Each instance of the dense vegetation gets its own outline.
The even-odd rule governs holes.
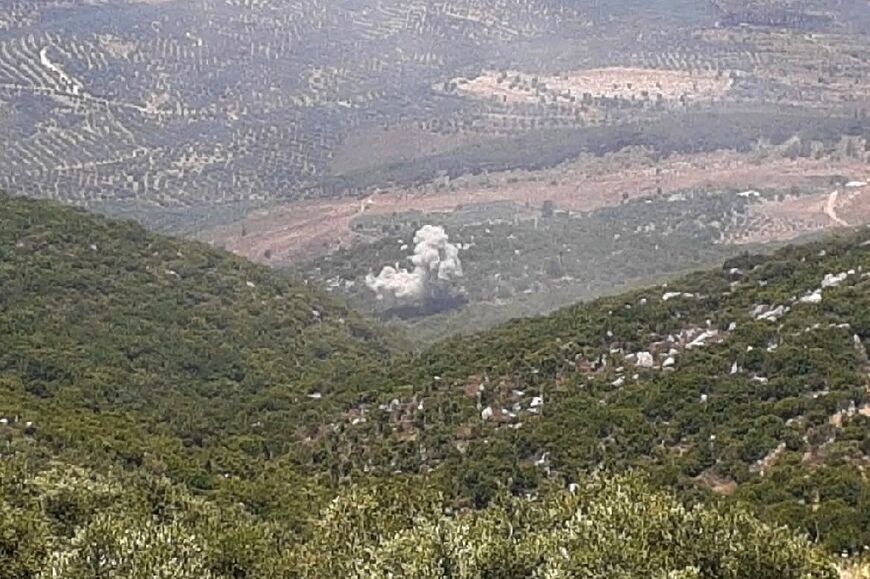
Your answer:
[[[825,558],[793,533],[805,534],[831,552],[857,554],[870,544],[870,485],[864,472],[870,453],[867,344],[870,339],[870,231],[787,250],[768,258],[747,255],[663,287],[644,289],[436,345],[422,354],[401,354],[379,329],[311,288],[206,246],[157,237],[130,223],[114,222],[44,203],[1,198],[0,214],[0,577],[207,577],[488,576],[833,577]]]
[[[432,578],[635,577],[686,578],[708,577],[801,578],[835,579],[838,573],[823,553],[786,529],[767,527],[739,508],[684,507],[673,496],[652,490],[640,477],[590,478],[574,488],[537,500],[503,497],[485,510],[456,514],[436,491],[396,482],[377,487],[352,487],[322,510],[310,537],[301,541],[282,526],[232,507],[219,508],[161,480],[108,477],[80,468],[59,465],[34,473],[21,464],[3,461],[0,470],[0,577],[37,577],[137,579],[196,579],[230,577],[363,579],[397,577]]]
[[[457,495],[483,505],[505,484],[517,494],[556,481],[563,485],[591,468],[648,468],[658,480],[693,493],[708,489],[749,500],[768,516],[799,528],[835,551],[860,552],[870,545],[870,484],[865,473],[870,451],[867,345],[870,331],[870,233],[866,229],[851,237],[782,250],[770,258],[749,255],[729,261],[721,270],[698,273],[666,286],[641,290],[571,308],[543,319],[514,322],[487,333],[441,343],[408,364],[396,364],[387,383],[407,385],[381,397],[389,411],[370,410],[368,422],[345,427],[351,431],[332,438],[360,450],[344,452],[360,465],[385,463],[405,471],[436,469]]]
[[[286,469],[288,489],[295,469],[290,465],[278,466],[266,459],[287,456],[297,431],[319,427],[319,419],[310,412],[325,403],[312,399],[335,390],[360,359],[377,364],[389,351],[388,340],[358,316],[303,285],[210,247],[153,236],[137,225],[94,218],[86,214],[30,201],[1,199],[0,222],[0,412],[9,424],[0,426],[0,436],[14,444],[20,433],[48,456],[61,451],[88,463],[102,456],[114,464],[167,476],[200,490],[213,490],[221,479],[254,478],[265,469]]]
[[[837,118],[791,107],[745,106],[718,105],[712,110],[691,111],[681,115],[669,115],[651,122],[586,127],[579,129],[530,130],[526,133],[491,140],[483,147],[476,143],[456,150],[409,162],[394,163],[344,176],[327,179],[324,188],[327,193],[362,193],[387,184],[409,187],[422,185],[444,176],[454,178],[462,175],[518,169],[533,170],[552,167],[586,153],[601,155],[620,150],[628,145],[649,148],[661,159],[676,153],[696,153],[722,150],[749,151],[758,140],[765,140],[778,144],[795,137],[809,142],[814,140],[829,145],[846,136],[862,136],[867,134],[866,119]],[[528,151],[535,151],[535,155],[529,158]]]

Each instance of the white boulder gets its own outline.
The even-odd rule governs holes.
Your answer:
[[[638,367],[645,368],[653,368],[655,363],[653,355],[649,352],[644,351],[637,354],[637,359],[636,363]]]

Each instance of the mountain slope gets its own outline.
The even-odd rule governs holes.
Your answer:
[[[800,528],[835,551],[862,551],[870,542],[870,481],[865,473],[870,461],[870,236],[867,229],[838,239],[785,249],[768,258],[748,255],[727,262],[723,269],[695,274],[665,286],[644,289],[574,307],[542,319],[518,321],[492,331],[439,344],[416,359],[395,365],[385,383],[398,386],[371,403],[352,410],[329,444],[348,447],[341,453],[361,468],[426,472],[434,469],[450,492],[481,506],[503,487],[520,494],[551,485],[563,486],[590,469],[648,469],[661,482],[685,489],[691,496],[732,495],[747,499],[773,519]]]
[[[555,496],[597,471],[641,470],[689,503],[703,501],[718,514],[718,500],[747,502],[765,521],[788,524],[834,551],[859,552],[870,542],[870,484],[865,473],[870,447],[868,340],[870,336],[870,231],[782,251],[770,257],[747,256],[661,287],[643,289],[439,344],[419,355],[398,354],[376,327],[306,286],[207,246],[154,236],[129,223],[109,221],[45,203],[3,198],[0,202],[0,424],[4,475],[2,525],[11,529],[26,519],[35,546],[79,536],[85,545],[113,536],[103,547],[123,550],[128,530],[158,541],[182,530],[195,551],[208,554],[212,576],[269,576],[253,571],[277,549],[349,534],[354,523],[324,530],[316,512],[338,494],[356,496],[347,484],[374,485],[377,502],[388,489],[415,488],[461,512],[478,507],[503,518],[506,494]],[[356,546],[385,553],[404,544],[407,516],[396,501],[376,544]],[[86,515],[128,492],[107,520]],[[150,526],[149,517],[173,512],[168,528]],[[90,499],[94,487],[112,491]]]
[[[309,395],[341,386],[341,378],[359,363],[379,363],[390,353],[390,341],[360,317],[302,284],[208,246],[152,235],[133,223],[111,221],[54,205],[9,198],[0,200],[0,413],[48,454],[80,452],[89,463],[105,456],[113,463],[168,474],[197,488],[211,489],[220,477],[252,476],[263,468],[262,458],[287,455],[297,437],[294,429],[320,423]]]

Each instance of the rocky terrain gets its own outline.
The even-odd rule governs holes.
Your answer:
[[[702,577],[749,577],[836,577],[835,558],[859,572],[868,543],[870,427],[870,291],[870,234],[867,229],[764,256],[746,253],[709,270],[433,345],[420,352],[308,285],[209,246],[155,235],[132,223],[108,220],[47,203],[1,197],[0,204],[0,333],[0,569],[14,577],[44,574],[81,578],[203,577],[365,577],[373,569],[430,567],[446,560],[471,565],[467,579],[480,576],[478,569],[518,565],[517,577],[533,577],[532,568],[618,569],[625,578],[688,566],[707,569]],[[460,270],[453,246],[434,226],[418,237],[415,253],[423,278],[411,275],[431,297]],[[456,546],[444,554],[419,550],[420,540]],[[495,545],[497,556],[483,547],[465,556],[459,545]],[[658,533],[664,528],[681,541],[662,541]]]

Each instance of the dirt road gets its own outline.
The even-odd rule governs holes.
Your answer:
[[[425,213],[451,211],[463,206],[507,201],[534,208],[542,206],[545,201],[552,201],[557,208],[575,211],[589,211],[618,204],[628,199],[691,189],[718,189],[764,187],[784,191],[792,187],[822,188],[836,175],[862,175],[868,171],[866,165],[857,161],[834,163],[822,160],[773,158],[759,164],[751,156],[727,152],[675,157],[654,164],[647,160],[640,162],[625,156],[592,160],[536,172],[512,172],[488,175],[486,186],[470,180],[454,182],[455,190],[423,194],[400,190],[372,195],[364,199],[349,198],[291,203],[266,212],[253,213],[239,222],[204,231],[199,237],[203,240],[257,261],[280,266],[330,253],[360,240],[352,229],[353,220],[362,214],[385,215],[416,211]],[[793,202],[766,205],[759,211],[765,218],[785,225],[755,232],[752,240],[770,235],[774,238],[793,237],[803,228],[849,225],[841,216],[843,200],[839,194],[825,195],[825,199],[803,197]]]
[[[848,223],[840,218],[837,213],[837,203],[839,196],[839,190],[836,190],[829,194],[825,207],[825,213],[834,223],[840,226],[849,227]]]

